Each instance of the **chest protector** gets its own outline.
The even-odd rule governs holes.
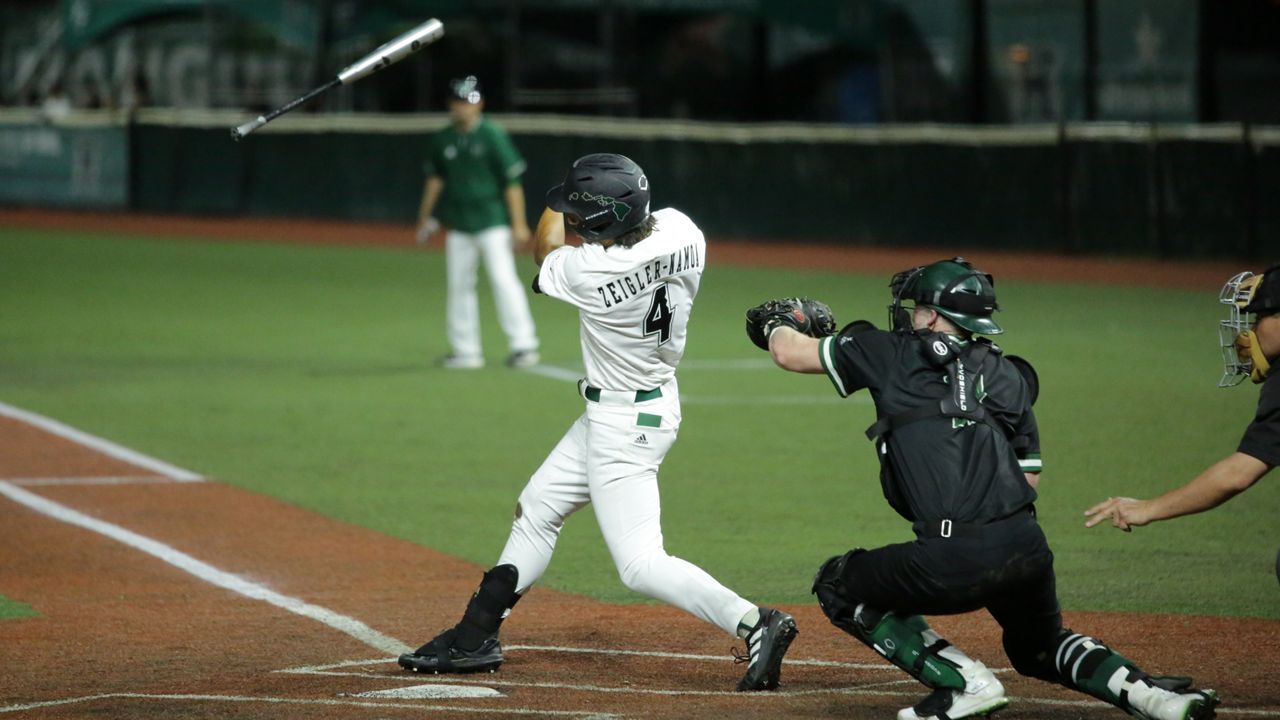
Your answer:
[[[995,419],[978,400],[978,384],[985,368],[993,368],[1002,351],[999,347],[985,339],[977,339],[965,346],[943,332],[919,336],[923,346],[922,352],[932,367],[946,369],[950,392],[937,401],[881,418],[866,430],[866,437],[879,445],[899,428],[922,419],[941,416],[985,423],[1009,440],[1014,431]]]

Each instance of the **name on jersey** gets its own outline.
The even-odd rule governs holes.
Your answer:
[[[702,260],[696,245],[690,244],[667,256],[656,258],[635,271],[596,288],[606,308],[630,299],[642,293],[648,287],[664,278],[670,277],[701,266]]]

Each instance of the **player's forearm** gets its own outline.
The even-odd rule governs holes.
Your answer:
[[[441,178],[433,176],[428,179],[425,185],[422,199],[420,205],[418,219],[420,223],[431,217],[440,194],[443,188],[443,182]]]
[[[801,373],[824,373],[819,356],[819,340],[808,336],[784,325],[777,328],[769,334],[769,352],[776,365],[784,369]]]
[[[1216,507],[1249,487],[1269,471],[1270,467],[1252,456],[1237,452],[1212,465],[1189,483],[1159,496],[1149,501],[1150,521],[1167,519],[1200,512]]]
[[[508,211],[511,227],[516,230],[527,229],[527,220],[525,199],[522,185],[515,183],[507,186],[505,193],[505,199]]]
[[[533,257],[536,264],[540,266],[547,255],[564,244],[565,235],[563,214],[548,208],[543,211],[534,234],[533,247]]]

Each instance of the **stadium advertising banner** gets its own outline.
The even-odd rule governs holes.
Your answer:
[[[1101,2],[1097,4],[1099,60],[1098,120],[1193,121],[1197,118],[1197,35],[1199,26],[1197,3],[1193,0],[1136,0],[1129,2]]]
[[[127,206],[129,185],[127,132],[122,125],[69,127],[22,121],[13,122],[0,117],[0,203],[96,208],[122,208]]]

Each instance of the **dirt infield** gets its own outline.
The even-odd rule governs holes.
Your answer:
[[[399,648],[416,645],[455,620],[484,568],[215,481],[180,482],[144,463],[130,462],[10,417],[0,419],[0,594],[31,605],[40,616],[0,622],[0,718],[413,718],[428,717],[705,718],[885,718],[922,695],[922,688],[827,623],[814,604],[789,607],[800,627],[777,693],[743,695],[731,691],[743,669],[730,660],[731,638],[666,605],[618,606],[535,587],[503,630],[509,660],[497,674],[429,677],[403,673],[391,659]],[[1123,614],[1068,613],[1069,625],[1107,640],[1151,672],[1191,674],[1225,696],[1224,716],[1280,718],[1280,620]],[[0,210],[0,225],[164,236],[413,246],[408,226],[320,222],[219,220]],[[982,265],[1001,276],[1216,289],[1235,267],[982,253]],[[793,245],[716,242],[717,259],[732,264],[888,272],[954,252],[919,250],[902,253]],[[1080,695],[1005,672],[1001,674],[1014,703],[1003,716],[1052,720],[1123,715]],[[939,632],[994,667],[1007,668],[994,621],[980,613],[936,620]]]
[[[709,261],[741,266],[888,273],[958,254],[969,258],[999,279],[1027,279],[1218,290],[1230,276],[1245,268],[1236,263],[1208,262],[1178,262],[1062,255],[1058,254],[947,248],[918,248],[902,249],[803,244],[788,241],[766,242],[714,237],[709,239]],[[0,208],[0,226],[5,226],[139,235],[315,244],[414,247],[413,228],[402,224],[255,218],[203,218]]]
[[[419,642],[455,619],[483,568],[217,482],[177,482],[9,418],[0,418],[0,592],[35,607],[40,617],[0,622],[0,714],[32,718],[119,717],[210,718],[588,717],[883,718],[921,694],[919,687],[828,624],[813,605],[790,607],[802,630],[787,659],[781,692],[747,695],[730,692],[741,670],[729,661],[731,638],[666,606],[615,606],[535,587],[504,630],[509,660],[496,675],[431,677],[403,673],[391,660],[398,644]],[[1280,692],[1273,679],[1280,662],[1280,622],[1254,619],[1071,613],[1071,625],[1109,640],[1153,672],[1191,673],[1222,690],[1231,711],[1253,717],[1280,717]],[[1062,720],[1111,712],[1086,698],[1003,671],[1014,705],[1010,716]],[[995,624],[983,613],[937,620],[939,631],[993,666],[1006,666]],[[195,572],[218,572],[365,627],[352,632],[213,583]],[[444,692],[496,690],[493,697],[379,697],[360,694],[411,690]],[[74,523],[85,515],[106,526],[89,528]],[[196,561],[195,570],[174,564],[185,558]]]

